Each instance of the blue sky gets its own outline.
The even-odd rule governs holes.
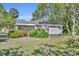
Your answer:
[[[18,19],[24,19],[28,21],[30,21],[32,18],[32,13],[37,9],[37,5],[39,4],[33,3],[4,3],[2,4],[7,11],[8,11],[12,8],[16,8],[19,12],[19,16]]]

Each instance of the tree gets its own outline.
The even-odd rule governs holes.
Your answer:
[[[40,20],[40,18],[42,19],[42,18],[45,19],[47,17],[47,18],[49,22],[56,22],[57,24],[62,24],[63,25],[63,32],[67,34],[68,33],[69,34],[70,33],[70,35],[73,30],[72,30],[72,25],[73,25],[73,23],[72,20],[75,20],[76,23],[79,23],[79,4],[73,4],[71,3],[71,4],[68,4],[68,3],[65,4],[65,3],[62,4],[61,3],[57,3],[56,4],[54,3],[54,4],[49,4],[48,2],[47,4],[39,4],[38,6],[39,6],[36,11],[33,13],[33,19],[35,19],[35,20]],[[41,18],[40,15],[41,15]],[[40,18],[39,17],[40,17]],[[37,19],[38,18],[38,19]]]
[[[15,18],[13,18],[10,14],[10,13],[5,12],[4,15],[3,25],[11,26],[15,24],[16,22]]]
[[[1,25],[3,18],[4,8],[0,3],[0,25]]]
[[[12,9],[11,8],[9,12],[13,18],[17,18],[19,15],[19,13],[17,9],[13,8]]]
[[[43,3],[41,4],[39,4],[37,9],[33,14],[33,16],[32,21],[37,20],[43,19],[45,14],[45,10],[43,9],[45,9],[45,5],[47,4]]]
[[[16,18],[18,17],[18,13],[16,9],[10,9],[13,10],[14,14],[12,13],[7,12],[2,5],[1,3],[0,5],[0,26],[4,28],[5,27],[9,28],[13,27],[16,22]],[[15,12],[16,12],[16,13],[15,14]]]

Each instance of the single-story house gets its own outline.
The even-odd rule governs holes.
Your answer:
[[[35,22],[37,23],[28,22],[30,23],[26,22],[16,22],[15,26],[14,27],[15,30],[31,30],[41,28],[45,29],[46,33],[47,31],[49,35],[56,35],[54,34],[59,35],[59,34],[62,35],[63,30],[62,29],[62,25],[58,24],[51,23],[47,22]],[[6,32],[6,34],[9,30],[5,25],[0,31],[1,32]]]
[[[41,28],[45,29],[46,33],[47,31],[49,35],[62,35],[62,30],[63,32],[62,27],[62,25],[58,24],[48,23],[50,22],[44,22],[32,23],[27,23],[17,22],[15,25],[15,29],[18,30],[33,30],[34,29]]]

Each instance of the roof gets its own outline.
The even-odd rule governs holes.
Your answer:
[[[42,21],[44,22],[40,22],[36,23],[36,25],[40,25],[51,26],[63,26],[60,24],[56,24],[58,23],[54,22]]]
[[[14,25],[27,25],[34,26],[36,24],[32,23],[24,23],[18,22]]]
[[[57,24],[35,24],[38,26],[59,26],[59,27],[63,25]]]
[[[58,24],[46,22],[40,22],[36,23],[28,22],[18,22],[14,25],[18,26],[21,25],[27,26],[25,25],[32,26],[38,25],[41,26],[43,25],[48,26],[63,26],[60,24]]]

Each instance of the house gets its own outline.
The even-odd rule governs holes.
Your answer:
[[[29,31],[35,29],[41,28],[45,29],[46,33],[47,31],[49,35],[62,35],[63,30],[62,29],[62,25],[48,22],[43,21],[41,22],[35,22],[37,23],[33,22],[16,22],[15,27],[14,25],[15,28],[13,29],[18,30],[25,30]],[[8,27],[4,26],[1,30],[1,32],[5,32],[8,33],[9,31]]]
[[[58,24],[51,23],[47,22],[39,22],[33,23],[31,22],[27,23],[17,22],[15,25],[15,29],[18,30],[31,30],[41,28],[45,29],[46,33],[47,31],[49,35],[62,35],[63,30],[62,29],[62,25]]]

